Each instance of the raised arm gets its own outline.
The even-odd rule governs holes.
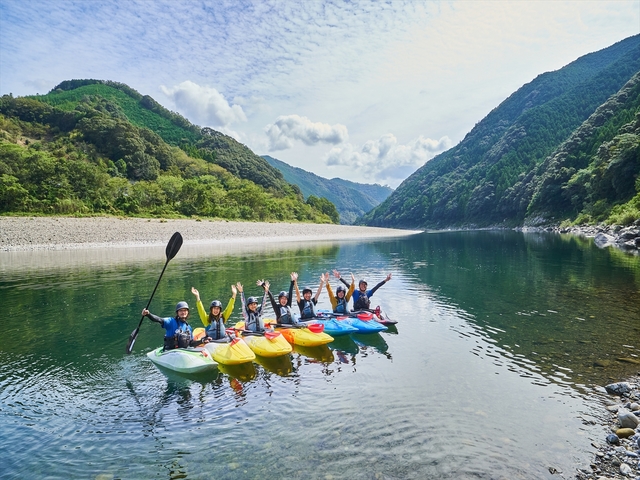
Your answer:
[[[298,276],[299,275],[295,272],[292,272],[291,275],[292,281],[293,279],[296,294],[297,302],[299,303],[301,300],[301,296],[297,282]]]
[[[142,316],[146,316],[148,318],[152,321],[157,323],[164,324],[164,319],[153,314],[149,312],[149,310],[145,308],[142,312]]]
[[[293,291],[295,282],[293,278],[293,272],[291,275],[291,280],[288,295],[287,306],[291,307],[293,298],[292,299],[293,293]]]
[[[233,312],[235,305],[235,301],[237,294],[238,291],[236,286],[235,285],[231,285],[232,295],[227,305],[227,306],[222,314],[222,318],[223,318],[225,322],[227,322]]]
[[[349,285],[341,276],[340,272],[334,269],[333,271],[334,277],[338,279],[340,281],[346,286],[349,287]],[[352,283],[355,282],[355,277],[354,279],[353,274],[351,274],[351,275],[353,279]],[[328,277],[327,280],[328,282]]]
[[[317,303],[319,296],[326,281],[328,281],[329,277],[328,271],[326,274],[321,274],[319,286],[314,297],[314,303]]]
[[[196,302],[198,314],[204,326],[207,327],[210,323],[208,315],[205,310],[200,297],[199,291],[195,287],[191,287],[191,291],[196,298]]]
[[[392,276],[390,272],[385,279],[379,283],[374,287],[370,290],[369,297],[373,295],[377,289],[378,289],[387,282],[390,281]]]
[[[240,292],[241,296],[241,309],[243,317],[245,320],[249,317],[248,316],[246,309],[246,304],[244,295],[243,291],[243,287],[241,283],[239,281],[236,285],[237,291]]]
[[[351,278],[351,283],[352,284],[348,285],[348,290],[346,295],[345,296],[346,301],[348,302],[351,298],[354,292],[355,288],[355,278],[353,274],[353,273],[350,274]],[[345,283],[343,279],[343,284],[344,282],[347,286],[346,281]]]

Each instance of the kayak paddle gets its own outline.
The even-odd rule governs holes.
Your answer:
[[[175,257],[182,245],[183,239],[179,232],[175,232],[169,241],[166,248],[166,261],[159,278],[149,300],[145,309],[148,309],[161,279],[170,260]],[[144,318],[142,315],[138,326],[131,334],[128,341],[125,352],[130,355],[131,353],[135,342]]]

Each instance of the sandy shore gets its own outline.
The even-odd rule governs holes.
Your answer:
[[[165,245],[173,233],[178,231],[182,234],[185,244],[224,244],[309,241],[318,240],[340,240],[406,236],[418,232],[406,230],[338,225],[236,222],[183,219],[151,219],[104,217],[75,218],[65,217],[0,217],[0,251],[67,250],[92,248]]]

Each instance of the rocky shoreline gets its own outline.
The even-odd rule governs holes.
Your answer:
[[[640,253],[640,218],[630,226],[612,225],[606,225],[602,224],[586,226],[581,226],[563,227],[559,226],[535,227],[527,226],[516,229],[522,231],[543,231],[564,234],[572,234],[594,239],[595,246],[602,248],[611,246],[632,253]]]
[[[634,378],[627,381],[611,384],[604,387],[603,391],[609,394],[606,407],[608,418],[607,427],[610,431],[600,443],[593,442],[592,445],[596,450],[593,461],[590,465],[591,471],[584,469],[580,469],[575,478],[579,480],[595,480],[640,479],[640,432],[640,396],[640,378]]]

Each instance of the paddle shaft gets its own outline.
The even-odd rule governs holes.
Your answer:
[[[178,252],[183,242],[182,237],[179,232],[175,232],[171,238],[166,248],[166,261],[157,282],[146,306],[144,310],[148,309],[154,296],[163,275],[169,262]],[[136,339],[145,316],[143,314],[137,327],[130,336],[126,348],[126,353],[129,354],[131,353]]]

